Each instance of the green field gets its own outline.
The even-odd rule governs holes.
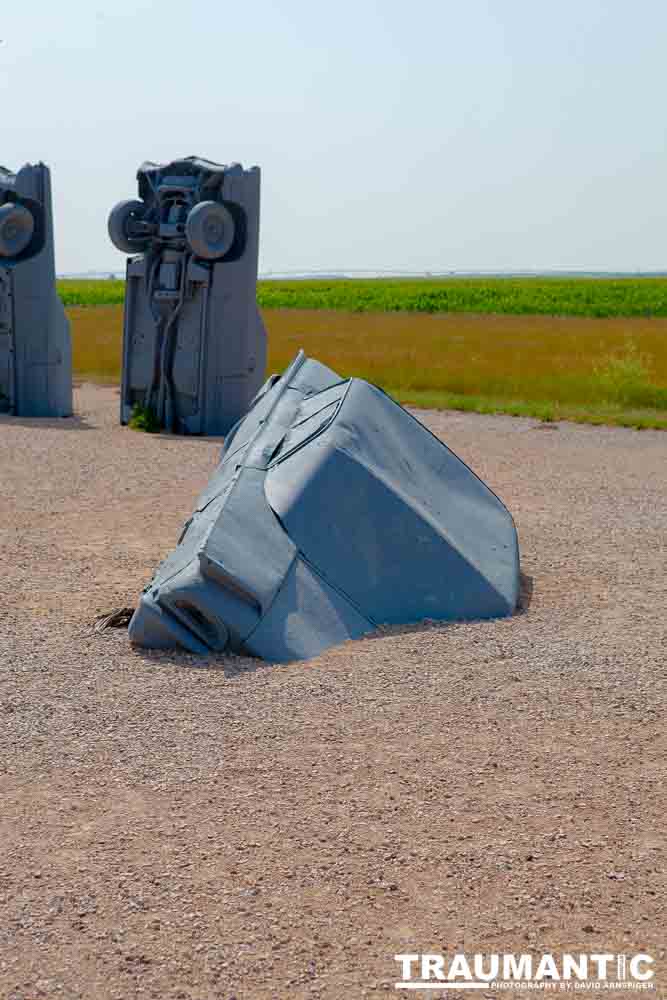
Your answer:
[[[88,307],[99,306],[122,305],[125,297],[125,281],[112,279],[102,280],[72,279],[57,279],[57,291],[65,307],[84,306]]]
[[[258,286],[258,303],[264,309],[339,310],[349,312],[467,313],[525,315],[560,315],[603,318],[616,317],[667,317],[667,278],[622,278],[616,279],[566,278],[453,278],[449,279],[400,279],[261,281]],[[121,305],[124,298],[124,282],[113,280],[64,280],[57,285],[65,306]]]

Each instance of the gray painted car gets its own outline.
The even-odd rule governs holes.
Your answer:
[[[280,662],[311,657],[335,644],[367,634],[379,625],[435,620],[482,619],[513,614],[519,595],[519,550],[514,522],[504,505],[458,457],[383,391],[357,378],[345,379],[301,352],[282,376],[269,378],[247,414],[227,436],[219,465],[171,555],[159,567],[130,622],[129,637],[137,645],[161,648],[181,647],[198,654],[233,650]]]
[[[245,412],[265,377],[266,334],[256,303],[259,227],[260,168],[243,169],[240,164],[225,166],[193,156],[165,164],[145,162],[137,172],[139,198],[118,203],[109,215],[108,228],[113,245],[130,256],[127,265],[121,398],[121,423],[127,424],[136,408],[153,413],[159,425],[178,433],[224,435]]]
[[[34,165],[27,164],[15,173],[0,166],[0,412],[29,417],[64,417],[72,414],[72,366],[69,324],[56,290],[53,223],[50,170],[42,163]]]

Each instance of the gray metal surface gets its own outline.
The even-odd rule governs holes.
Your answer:
[[[355,378],[344,380],[324,366],[300,353],[282,377],[274,376],[263,387],[246,417],[228,434],[219,465],[183,531],[177,547],[155,573],[130,623],[130,639],[139,645],[162,648],[181,646],[197,654],[232,649],[278,661],[306,658],[347,639],[358,637],[383,623],[487,618],[512,614],[519,595],[519,554],[515,526],[504,505],[461,460],[382,390]]]
[[[152,411],[162,426],[179,433],[222,435],[245,413],[264,378],[266,359],[266,333],[256,304],[259,228],[260,168],[245,170],[238,164],[223,166],[193,156],[167,164],[144,163],[137,172],[139,199],[119,203],[109,217],[109,236],[118,250],[135,255],[128,260],[124,324],[121,407],[121,423],[128,423],[135,407]]]
[[[72,369],[69,324],[56,291],[50,171],[43,163],[23,166],[16,174],[0,166],[0,412],[29,417],[65,417],[72,413]]]

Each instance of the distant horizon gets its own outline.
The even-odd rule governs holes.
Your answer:
[[[422,278],[444,279],[448,278],[541,277],[575,277],[608,278],[667,277],[667,270],[638,269],[632,270],[612,270],[571,267],[570,268],[520,269],[473,269],[455,269],[424,271],[337,268],[317,270],[273,271],[260,271],[257,281],[276,280],[342,280],[358,278]],[[125,272],[108,269],[99,269],[80,272],[60,272],[56,275],[59,280],[121,280],[125,278]]]

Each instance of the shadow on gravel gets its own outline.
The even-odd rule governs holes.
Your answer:
[[[178,443],[179,446],[186,447],[190,444],[197,443],[215,444],[222,448],[224,443],[224,437],[220,436],[211,436],[190,434],[180,434],[172,433],[163,430],[155,432],[149,432],[142,429],[138,429],[123,425],[118,424],[117,428],[132,435],[136,439],[147,438],[154,440],[164,440]]]
[[[157,665],[166,668],[189,669],[203,671],[213,671],[223,673],[226,678],[231,679],[253,673],[259,670],[282,666],[282,664],[276,664],[256,658],[239,656],[232,654],[212,654],[208,657],[192,655],[174,650],[157,650],[143,649],[130,645],[131,650],[137,660],[153,666]]]
[[[224,437],[220,436],[215,436],[179,434],[171,433],[165,431],[161,431],[156,433],[152,433],[148,436],[155,439],[164,439],[172,441],[176,441],[180,444],[191,443],[204,443],[215,444],[222,448],[224,443]],[[140,434],[145,432],[138,431],[134,433]]]
[[[54,418],[38,418],[18,417],[0,413],[0,427],[5,426],[16,426],[40,429],[75,430],[90,430],[95,429],[85,419],[76,414],[70,417]]]
[[[137,660],[147,664],[168,667],[221,672],[230,679],[253,673],[259,670],[288,665],[262,660],[258,658],[233,654],[212,654],[208,656],[200,656],[172,649],[165,650],[140,648],[129,644],[130,649]],[[442,629],[453,623],[431,620],[403,625],[388,625],[382,626],[357,641],[371,641],[393,636],[409,635],[433,629]],[[93,632],[102,635],[125,630],[134,609],[122,607],[116,609],[105,615],[98,616],[93,624]],[[520,572],[520,593],[515,615],[525,614],[529,611],[534,589],[534,577]]]
[[[532,600],[534,588],[534,578],[522,572],[520,574],[520,594],[515,614],[524,614],[529,610]]]
[[[254,657],[234,654],[212,653],[208,656],[202,656],[175,649],[153,649],[141,648],[128,643],[129,648],[136,659],[150,665],[223,672],[226,677],[232,678],[277,665]],[[124,606],[120,606],[108,612],[97,616],[84,634],[111,637],[118,637],[120,633],[125,633],[135,608]]]

